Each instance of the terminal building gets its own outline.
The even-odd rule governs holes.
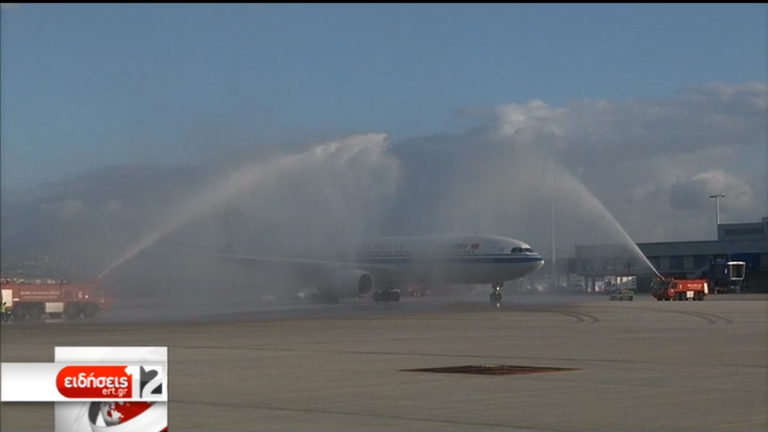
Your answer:
[[[655,243],[637,243],[639,249],[656,269],[666,278],[706,278],[716,260],[733,261],[742,261],[746,263],[746,275],[742,285],[743,291],[758,292],[768,292],[768,217],[764,217],[760,222],[723,224],[717,225],[717,239],[708,241],[661,242]],[[602,245],[576,245],[575,250],[575,257],[563,261],[566,266],[558,266],[557,274],[567,274],[566,279],[578,276],[584,280],[586,291],[595,291],[598,282],[607,278],[636,277],[638,291],[650,290],[650,282],[655,276],[641,257],[625,245],[611,244]]]

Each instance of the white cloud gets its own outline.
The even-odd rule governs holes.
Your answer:
[[[253,245],[276,250],[340,247],[363,234],[418,234],[450,231],[489,232],[525,239],[546,254],[549,243],[550,202],[555,204],[559,250],[568,254],[573,244],[620,240],[621,229],[613,224],[612,217],[638,242],[705,239],[714,237],[714,203],[706,196],[722,192],[721,211],[724,222],[752,222],[767,214],[768,172],[768,86],[752,83],[731,85],[719,83],[691,88],[665,99],[636,101],[583,100],[556,107],[539,100],[465,111],[486,117],[483,126],[461,134],[428,136],[391,143],[384,134],[355,135],[318,144],[301,153],[240,161],[239,169],[223,165],[192,171],[201,178],[189,177],[190,170],[169,171],[157,184],[164,186],[156,204],[145,197],[138,206],[126,179],[142,179],[147,176],[113,172],[96,195],[92,189],[100,185],[77,185],[79,192],[42,201],[58,203],[37,208],[88,226],[84,233],[98,228],[112,234],[115,226],[131,226],[124,234],[132,240],[170,205],[163,197],[180,197],[179,220],[192,220],[188,213],[211,214],[206,229],[196,225],[178,235],[200,236],[205,232],[243,248]],[[207,197],[211,202],[184,207],[182,197],[193,196],[191,183],[212,179],[223,189]],[[90,211],[74,196],[95,203]]]
[[[711,238],[712,203],[706,197],[712,193],[725,193],[729,198],[721,202],[721,210],[729,221],[755,221],[766,214],[766,189],[768,182],[768,112],[767,108],[768,86],[759,83],[733,84],[716,83],[689,88],[667,99],[617,102],[598,100],[581,100],[559,107],[535,100],[522,104],[511,103],[495,108],[485,126],[460,136],[425,138],[401,145],[414,147],[400,158],[417,157],[422,163],[409,162],[411,184],[419,184],[408,203],[413,207],[428,203],[422,211],[427,215],[432,207],[440,210],[431,219],[451,228],[466,226],[505,233],[513,226],[523,235],[547,244],[541,225],[546,215],[546,201],[552,198],[571,206],[562,210],[570,214],[573,241],[589,242],[588,230],[578,228],[579,220],[596,219],[590,209],[571,202],[576,193],[566,185],[557,186],[557,182],[582,182],[638,241],[655,241]],[[471,112],[482,114],[488,112],[474,107]]]
[[[569,110],[562,108],[553,108],[542,101],[538,100],[532,100],[524,105],[514,104],[509,104],[498,107],[495,109],[496,119],[495,126],[497,134],[504,137],[513,136],[519,131],[526,128],[530,128],[540,132],[547,132],[557,134],[562,134],[561,126],[562,120],[567,114]]]
[[[681,210],[702,210],[711,206],[708,200],[710,195],[721,194],[726,191],[727,203],[728,207],[735,210],[748,209],[754,200],[754,196],[750,187],[742,180],[736,178],[720,169],[703,172],[682,180],[670,186],[670,203],[673,208]]]
[[[694,102],[723,101],[734,101],[740,103],[745,103],[752,106],[758,110],[765,110],[768,105],[768,84],[753,82],[739,84],[717,83],[710,83],[699,86],[686,89],[681,92],[684,98],[688,99]]]

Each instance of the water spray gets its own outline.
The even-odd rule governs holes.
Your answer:
[[[587,199],[592,206],[600,211],[614,228],[621,236],[625,243],[660,279],[665,279],[664,278],[642,252],[626,231],[596,196],[589,191],[583,184],[570,174],[563,172],[569,179],[572,185],[575,185],[579,190]]]
[[[240,194],[257,190],[266,190],[287,175],[332,159],[337,163],[346,164],[361,151],[367,150],[376,156],[384,152],[386,145],[386,136],[382,134],[369,134],[349,138],[320,145],[302,153],[282,156],[266,162],[261,162],[239,169],[171,211],[161,224],[128,249],[119,259],[105,269],[96,279],[100,279],[117,267],[124,263],[162,238],[197,218],[204,216],[229,203]]]
[[[588,190],[584,184],[556,162],[550,158],[539,155],[529,154],[526,160],[528,164],[524,169],[528,169],[532,166],[550,166],[549,170],[539,170],[534,177],[536,177],[542,172],[558,173],[561,177],[554,182],[548,183],[546,182],[542,183],[550,188],[550,194],[554,197],[561,193],[568,197],[573,196],[578,196],[582,201],[583,207],[606,220],[613,229],[620,235],[623,242],[627,247],[661,279],[664,278],[642,252],[626,231],[595,195]],[[532,160],[539,160],[540,164],[530,163]]]

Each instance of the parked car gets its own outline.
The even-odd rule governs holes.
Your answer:
[[[609,298],[612,301],[633,301],[634,297],[634,290],[625,288],[613,292]]]

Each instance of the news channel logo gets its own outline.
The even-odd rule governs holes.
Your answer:
[[[93,400],[81,402],[59,402],[55,404],[56,419],[55,432],[168,432],[167,377],[167,347],[56,347],[56,361],[82,361],[88,359],[103,362],[147,362],[127,366],[124,371],[130,384],[131,396],[109,400]],[[122,388],[124,381],[112,379],[112,383]],[[122,375],[112,375],[113,378],[122,378]],[[106,389],[108,393],[115,394],[112,390]]]

